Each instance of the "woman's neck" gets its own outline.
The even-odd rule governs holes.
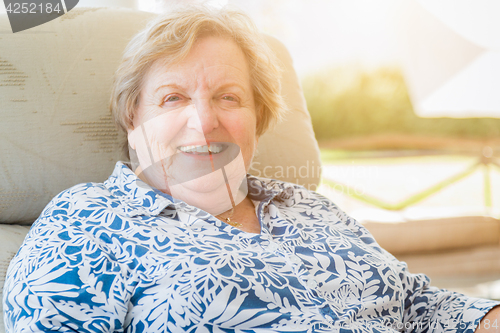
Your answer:
[[[248,196],[238,204],[235,206],[234,211],[232,215],[230,210],[223,213],[217,216],[224,222],[229,217],[231,221],[238,223],[238,225],[232,225],[239,229],[251,233],[255,233],[260,234],[261,230],[261,226],[259,220],[256,215],[255,208],[251,199]]]

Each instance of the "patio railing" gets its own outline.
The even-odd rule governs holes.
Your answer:
[[[325,177],[321,178],[323,183],[334,188],[339,187],[346,189],[345,194],[364,203],[372,205],[382,209],[394,211],[399,211],[416,204],[436,193],[461,180],[478,170],[482,169],[484,182],[484,205],[488,208],[492,208],[492,195],[491,178],[490,174],[491,168],[496,168],[500,170],[500,164],[493,156],[493,152],[490,147],[485,147],[482,154],[477,162],[465,170],[445,179],[440,182],[429,187],[397,203],[390,203],[370,195],[356,191],[354,187],[342,183]],[[384,156],[377,156],[380,158]],[[391,157],[395,157],[393,154]]]

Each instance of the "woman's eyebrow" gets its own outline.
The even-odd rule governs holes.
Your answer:
[[[230,88],[237,88],[243,92],[247,91],[244,84],[240,82],[241,80],[229,77],[229,78],[215,80],[214,84],[208,84],[212,85],[212,89],[218,90]],[[157,87],[153,92],[153,94],[156,94],[163,89],[167,88],[176,89],[180,89],[184,90],[187,88],[180,83],[174,82],[169,83],[164,83]],[[221,84],[217,84],[221,81]]]
[[[175,83],[171,83],[169,84],[164,84],[158,87],[154,90],[154,94],[155,94],[160,90],[166,88],[182,88],[181,86]]]
[[[229,88],[233,88],[235,87],[244,92],[246,91],[246,90],[243,85],[235,81],[230,81],[232,82],[228,82],[224,83],[217,87],[217,90],[225,89]]]

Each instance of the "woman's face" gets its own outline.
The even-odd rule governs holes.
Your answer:
[[[231,208],[231,204],[238,204],[246,195],[246,173],[250,166],[257,142],[256,129],[256,113],[248,63],[244,54],[234,41],[220,37],[204,37],[195,43],[187,57],[180,62],[166,66],[161,60],[155,62],[146,75],[139,98],[139,104],[134,115],[133,124],[134,128],[128,131],[129,146],[137,153],[140,167],[136,172],[149,184],[179,199],[215,214],[219,214]]]

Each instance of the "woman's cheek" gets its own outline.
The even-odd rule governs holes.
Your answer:
[[[150,143],[151,153],[155,163],[164,160],[171,158],[172,156],[175,152],[171,146],[170,148],[170,145],[164,143],[161,139],[161,137],[153,137]]]
[[[170,144],[175,137],[179,131],[175,126],[171,126],[176,122],[169,118],[173,118],[167,114],[163,114],[155,117],[147,121],[143,126],[144,130],[144,134],[148,137],[148,141],[153,145],[156,144],[166,146],[170,145]]]

